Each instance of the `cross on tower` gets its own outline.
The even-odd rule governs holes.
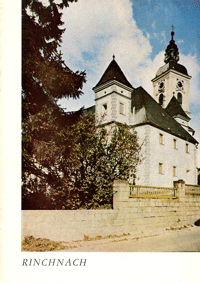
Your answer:
[[[172,27],[171,37],[172,35],[171,40],[173,40],[174,33],[173,29],[174,31],[174,26],[173,23],[171,27]]]

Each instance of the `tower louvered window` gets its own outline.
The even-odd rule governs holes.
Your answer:
[[[178,92],[177,97],[177,99],[181,106],[182,104],[182,93]]]
[[[164,96],[162,92],[159,97],[159,103],[162,107],[163,106]]]
[[[120,102],[119,107],[119,113],[123,115],[125,115],[125,105],[124,104]]]

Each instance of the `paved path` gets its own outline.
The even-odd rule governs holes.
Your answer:
[[[131,235],[123,237],[117,237],[112,239],[108,239],[89,241],[83,241],[79,242],[77,248],[71,249],[67,251],[84,251],[88,252],[92,251],[97,252],[156,252],[200,252],[200,227],[194,226],[178,230],[155,230],[149,231],[135,235]]]

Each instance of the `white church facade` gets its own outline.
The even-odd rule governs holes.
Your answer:
[[[164,59],[165,65],[160,68],[152,80],[153,86],[153,92],[152,96],[145,91],[142,87],[134,88],[127,79],[117,63],[113,55],[113,59],[97,84],[93,89],[95,93],[95,113],[98,118],[104,114],[103,125],[111,125],[117,122],[125,123],[137,131],[139,141],[143,144],[141,153],[142,157],[142,161],[138,168],[136,179],[134,181],[135,185],[165,187],[173,187],[173,182],[182,179],[188,184],[197,185],[197,168],[196,159],[198,142],[194,137],[194,131],[189,124],[190,120],[189,103],[189,89],[191,76],[189,76],[186,68],[178,63],[179,59],[179,54],[178,49],[173,38],[174,33],[172,30],[171,39],[166,50]]]

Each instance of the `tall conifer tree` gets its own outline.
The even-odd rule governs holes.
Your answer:
[[[22,3],[22,169],[23,195],[34,189],[39,192],[37,179],[31,180],[30,176],[38,176],[45,182],[45,178],[50,175],[41,169],[41,154],[46,156],[46,164],[52,157],[56,150],[55,140],[58,139],[59,132],[66,122],[66,114],[56,103],[58,99],[65,97],[79,98],[82,93],[83,84],[86,80],[86,73],[77,71],[75,73],[66,66],[58,49],[62,41],[61,39],[64,31],[62,28],[63,23],[61,20],[62,15],[61,10],[68,7],[70,2],[73,2],[77,0],[61,0],[60,4],[56,4],[54,0],[49,0],[47,5],[38,0],[23,0]],[[51,167],[52,162],[44,165]],[[40,154],[37,153],[40,148]]]

